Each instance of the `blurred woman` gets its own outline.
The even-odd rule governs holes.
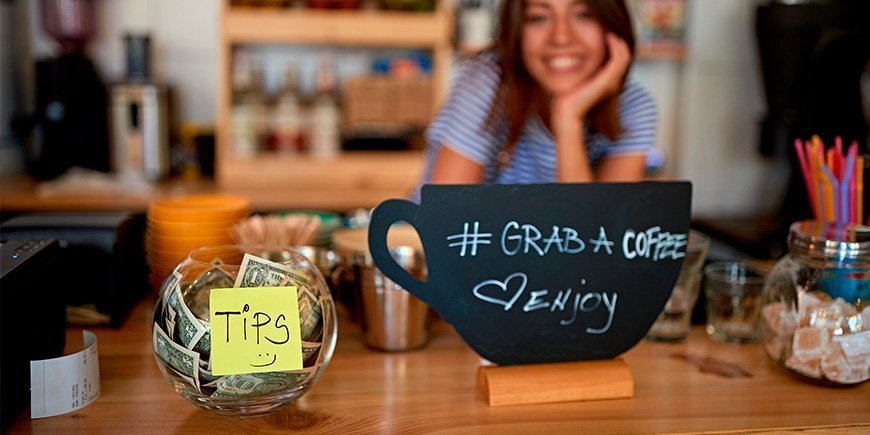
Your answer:
[[[493,47],[464,62],[457,71],[448,99],[426,132],[427,150],[425,172],[420,184],[527,183],[614,181],[638,181],[644,176],[646,152],[653,146],[657,122],[656,106],[650,95],[635,82],[625,82],[634,49],[634,38],[629,14],[623,0],[503,0],[498,39]]]

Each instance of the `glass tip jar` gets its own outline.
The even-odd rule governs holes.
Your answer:
[[[167,382],[183,397],[200,408],[219,414],[244,417],[267,414],[291,404],[309,391],[330,362],[337,338],[334,304],[324,278],[312,262],[292,247],[223,245],[197,248],[181,260],[162,284],[153,313],[152,341],[156,363]],[[289,307],[298,309],[298,340],[278,342],[265,338],[273,344],[259,349],[272,352],[274,364],[278,352],[286,352],[279,346],[299,346],[302,368],[268,371],[224,369],[225,374],[219,374],[213,362],[211,303],[212,289],[225,289],[237,294],[250,294],[271,287],[296,287],[297,302]],[[259,344],[260,326],[267,332],[270,326],[287,329],[287,317],[256,311],[274,301],[261,301],[244,306],[233,320],[236,330],[256,328],[256,336]],[[274,318],[275,322],[242,320],[249,307],[254,318]],[[229,350],[235,352],[253,349],[249,347]],[[255,358],[262,356],[252,352],[246,357]],[[226,326],[226,343],[231,340]],[[261,365],[248,364],[252,367],[265,367]],[[231,322],[227,316],[225,325]]]
[[[828,385],[854,385],[870,380],[870,227],[856,224],[810,221],[800,221],[791,225],[788,242],[790,252],[777,262],[770,274],[764,288],[762,316],[762,339],[765,351],[769,357],[804,379]]]

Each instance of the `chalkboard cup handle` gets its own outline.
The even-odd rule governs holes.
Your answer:
[[[373,261],[383,274],[421,300],[434,307],[433,300],[437,292],[431,291],[429,283],[418,279],[414,277],[397,263],[391,254],[387,242],[388,231],[393,224],[400,221],[405,221],[415,228],[419,234],[420,231],[415,222],[415,218],[419,212],[419,206],[407,200],[391,199],[383,202],[373,210],[369,224],[368,237],[369,246]]]

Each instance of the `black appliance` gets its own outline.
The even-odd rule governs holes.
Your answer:
[[[37,61],[36,66],[37,100],[36,127],[38,144],[30,170],[31,174],[40,179],[54,178],[74,166],[103,171],[109,171],[109,154],[107,104],[107,91],[90,60],[80,54],[65,54],[54,59]]]
[[[59,242],[50,240],[13,240],[0,242],[0,411],[3,431],[9,426],[29,401],[30,361],[57,357],[62,355],[65,342],[65,313],[62,292],[69,290],[70,283],[60,278],[58,267]]]
[[[806,140],[818,134],[827,146],[833,146],[835,137],[840,136],[847,147],[854,140],[858,142],[862,153],[867,153],[868,136],[867,115],[862,99],[861,80],[870,59],[870,2],[863,0],[771,0],[757,7],[755,27],[766,102],[768,111],[761,124],[759,151],[763,155],[778,159],[788,159],[791,169],[786,191],[780,201],[779,212],[772,216],[753,216],[739,222],[701,222],[698,228],[754,257],[775,258],[786,253],[788,229],[792,222],[813,218],[793,144],[796,139]],[[865,189],[864,203],[870,203],[870,189]]]
[[[854,139],[859,141],[866,152],[867,126],[862,100],[861,79],[870,58],[870,3],[865,0],[817,0],[789,1],[777,0],[758,6],[756,17],[756,32],[768,113],[762,124],[760,151],[766,155],[794,155],[792,145],[795,138],[808,139],[811,135],[819,134],[826,144],[833,144],[834,136],[842,136],[846,146]]]
[[[76,166],[103,171],[110,170],[107,90],[92,62],[85,55],[84,46],[94,33],[95,21],[94,0],[66,0],[62,2],[43,0],[40,2],[42,27],[62,46],[62,53],[56,57],[37,61],[35,69],[36,95],[36,137],[29,164],[29,171],[37,178],[47,179],[56,177],[71,167]]]
[[[59,263],[54,278],[62,287],[63,291],[61,299],[68,308],[70,323],[103,324],[119,327],[134,304],[149,290],[144,252],[145,215],[124,212],[56,213],[25,214],[13,217],[0,224],[0,239],[55,239],[59,241],[60,247],[58,254]]]
[[[693,221],[693,227],[711,236],[714,242],[707,261],[741,258],[779,258],[787,252],[788,229],[792,222],[813,218],[793,144],[795,139],[807,140],[818,134],[827,146],[833,145],[835,136],[841,136],[846,147],[857,139],[862,153],[867,153],[868,138],[867,117],[862,101],[861,80],[870,59],[870,0],[769,0],[756,7],[755,26],[767,113],[761,124],[759,152],[771,158],[789,160],[791,169],[786,190],[780,201],[778,212],[771,216],[728,217],[724,219],[701,219]],[[704,323],[704,296],[702,291],[693,311],[692,323]],[[864,204],[870,204],[870,189],[865,188]]]

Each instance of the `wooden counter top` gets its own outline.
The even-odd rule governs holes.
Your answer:
[[[254,161],[240,160],[234,164],[237,171],[220,183],[209,180],[195,181],[168,180],[141,191],[116,185],[107,186],[103,183],[93,186],[72,188],[68,185],[53,189],[47,189],[31,179],[23,177],[11,178],[7,177],[0,180],[0,212],[87,211],[122,211],[145,212],[150,201],[161,197],[207,193],[222,193],[240,195],[250,199],[253,211],[261,212],[306,209],[313,209],[343,212],[358,208],[371,208],[389,198],[407,198],[422,172],[423,154],[418,151],[403,152],[346,152],[333,159],[318,159],[307,157],[262,159]],[[284,175],[280,177],[269,177],[279,172]]]
[[[372,208],[384,200],[392,198],[404,198],[408,196],[408,189],[345,189],[328,191],[290,188],[258,189],[221,188],[211,181],[187,182],[172,181],[159,184],[150,193],[140,194],[119,194],[115,192],[81,192],[45,195],[40,194],[34,182],[27,180],[15,180],[0,183],[0,211],[17,213],[26,212],[99,211],[118,211],[145,212],[150,201],[165,197],[196,194],[221,193],[245,196],[251,201],[253,212],[263,212],[308,209],[333,211],[341,213],[358,208]]]
[[[475,376],[480,360],[447,325],[437,325],[426,349],[402,353],[381,353],[363,347],[358,326],[345,321],[339,324],[339,340],[332,362],[310,392],[294,404],[268,416],[246,419],[218,416],[195,407],[173,391],[160,374],[153,358],[149,329],[153,300],[141,301],[120,330],[92,328],[99,340],[102,396],[94,403],[72,414],[31,421],[26,410],[10,428],[9,433],[268,433],[295,431],[330,433],[633,433],[759,430],[752,433],[767,432],[775,428],[817,428],[803,433],[870,433],[870,382],[851,388],[822,387],[799,381],[767,359],[759,345],[737,345],[714,342],[697,326],[684,344],[666,344],[643,341],[624,355],[635,377],[635,396],[629,399],[554,404],[489,407],[475,389]],[[69,327],[67,348],[74,351],[81,347],[81,328]],[[745,371],[750,377],[738,376]]]

